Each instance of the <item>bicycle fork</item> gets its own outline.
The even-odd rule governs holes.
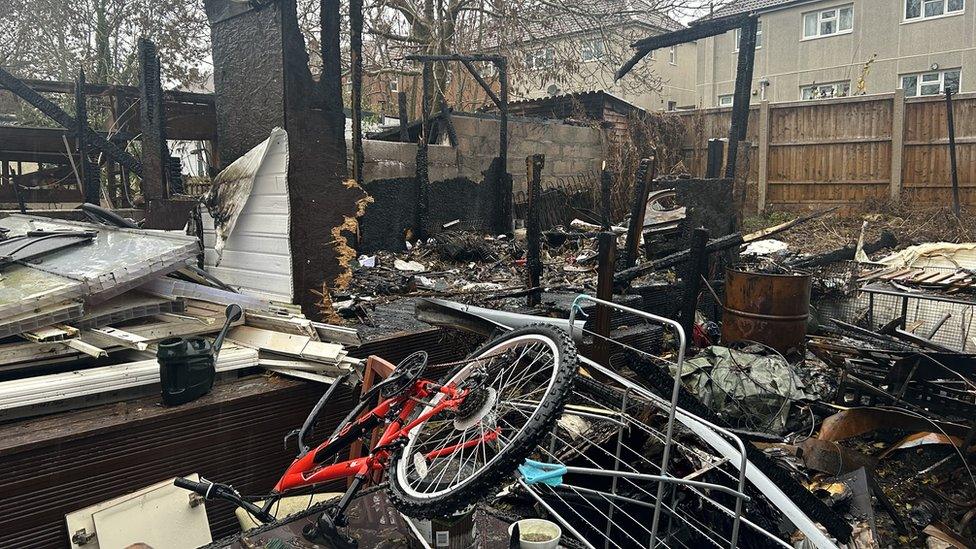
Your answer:
[[[371,470],[364,467],[365,471],[358,472],[352,479],[348,488],[335,506],[329,508],[321,514],[314,524],[306,525],[303,531],[303,536],[309,541],[315,543],[323,543],[335,549],[358,549],[358,542],[346,534],[340,532],[339,528],[347,526],[348,520],[345,513],[363,485],[367,480]]]

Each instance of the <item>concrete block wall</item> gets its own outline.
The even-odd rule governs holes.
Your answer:
[[[516,195],[526,189],[525,156],[541,153],[546,154],[546,164],[542,175],[544,186],[560,180],[567,181],[591,181],[595,185],[599,185],[599,175],[606,152],[605,138],[602,131],[597,127],[569,124],[556,120],[515,117],[509,119],[509,137],[508,170],[513,176],[513,185]],[[458,136],[457,156],[460,175],[480,182],[492,159],[497,156],[499,148],[498,135],[500,122],[496,119],[477,115],[455,113],[452,117]]]

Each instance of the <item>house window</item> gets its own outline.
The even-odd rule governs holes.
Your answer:
[[[672,112],[677,110],[677,102],[672,100],[667,102],[667,111]]]
[[[718,107],[729,107],[733,106],[734,98],[734,94],[728,94],[726,95],[722,95],[718,96]]]
[[[605,53],[605,47],[602,39],[597,38],[597,39],[586,40],[582,43],[581,52],[581,58],[583,62],[595,61],[604,57]]]
[[[669,62],[672,66],[677,64],[676,51],[676,46],[671,46],[669,49]]]
[[[553,47],[547,47],[528,52],[526,59],[526,67],[530,70],[539,70],[551,67],[554,65],[555,52]]]
[[[905,20],[919,20],[963,13],[965,6],[965,0],[905,0]]]
[[[390,92],[394,94],[398,93],[399,91],[399,83],[398,79],[391,79],[389,83]]]
[[[853,21],[853,13],[852,4],[803,14],[803,39],[809,39],[848,33],[852,31]]]
[[[801,90],[801,99],[806,100],[812,100],[839,97],[846,97],[850,95],[850,82],[835,82],[833,83],[818,84],[802,87]]]
[[[959,92],[961,69],[949,69],[951,70],[937,71],[924,73],[903,75],[901,77],[901,85],[905,92],[906,97],[937,95],[943,94],[946,87],[950,87],[954,92]]]
[[[760,21],[757,26],[756,41],[756,49],[761,48],[762,44],[763,33],[762,26],[762,22]],[[734,51],[738,51],[740,49],[742,36],[741,35],[741,28],[735,28],[735,46]]]

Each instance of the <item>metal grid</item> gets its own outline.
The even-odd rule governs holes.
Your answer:
[[[559,427],[537,448],[536,456],[551,470],[558,470],[558,482],[540,482],[538,476],[528,475],[518,481],[565,530],[587,547],[619,548],[640,547],[737,547],[741,535],[762,539],[767,545],[790,547],[767,528],[783,517],[793,521],[817,547],[834,547],[809,519],[757,468],[749,466],[743,441],[732,433],[676,406],[680,375],[676,379],[671,403],[606,367],[581,357],[586,368],[603,383],[581,378],[559,425],[583,419],[604,427],[602,431],[591,429],[573,436],[569,430]],[[569,322],[571,326],[581,302],[599,303],[664,327],[672,334],[668,359],[680,373],[685,345],[684,333],[674,321],[584,295],[578,298]],[[748,517],[744,509],[751,500],[745,493],[747,477],[772,505],[755,503],[763,511]],[[650,356],[644,351],[610,339],[608,343],[621,349]],[[590,337],[601,337],[584,328]],[[647,452],[649,445],[660,453]]]
[[[868,285],[869,290],[862,290],[848,296],[840,292],[821,298],[813,305],[822,323],[834,318],[875,331],[879,330],[904,314],[906,329],[948,348],[966,352],[976,349],[974,318],[976,314],[976,304],[970,294],[928,293],[921,289],[900,287],[884,281]],[[927,267],[926,270],[951,272],[956,269]],[[870,289],[897,292],[905,296],[878,293]],[[837,285],[843,284],[841,280],[836,278]]]

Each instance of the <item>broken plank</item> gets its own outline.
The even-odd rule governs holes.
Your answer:
[[[101,328],[95,328],[88,331],[88,333],[92,334],[96,339],[103,338],[115,344],[141,351],[147,350],[150,342],[150,340],[142,336],[108,326]]]
[[[228,332],[227,339],[241,345],[265,351],[291,356],[299,357],[310,360],[332,364],[338,364],[347,354],[342,345],[310,340],[310,337],[271,331],[247,326],[239,326]]]

